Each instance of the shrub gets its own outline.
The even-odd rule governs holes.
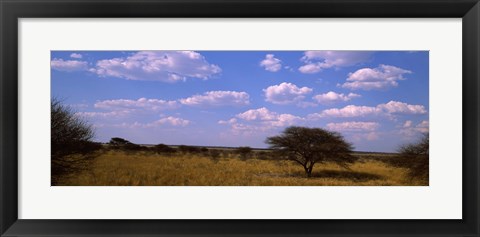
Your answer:
[[[159,144],[155,146],[154,145],[153,149],[155,152],[160,153],[175,153],[176,151],[177,150],[167,145],[163,144]]]
[[[102,148],[101,144],[93,142],[92,140],[95,134],[92,125],[75,114],[75,113],[69,106],[63,105],[58,99],[52,99],[51,104],[51,166],[52,184],[54,185],[59,175],[70,172],[77,171],[86,168],[90,160],[94,158],[94,152]]]
[[[253,149],[247,146],[243,146],[245,147],[239,147],[234,151],[238,154],[239,154],[241,159],[246,159],[251,158],[252,153]]]
[[[398,156],[393,158],[389,161],[393,166],[398,167],[407,168],[409,177],[413,179],[418,179],[428,183],[429,175],[429,135],[425,133],[420,140],[415,143],[408,144],[400,147]]]
[[[200,148],[192,146],[182,145],[181,144],[178,148],[179,151],[185,153],[199,153],[201,151]]]

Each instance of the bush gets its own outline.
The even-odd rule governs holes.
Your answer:
[[[184,145],[180,145],[178,148],[179,151],[185,153],[197,153],[201,152],[201,149],[197,147]]]
[[[76,115],[74,111],[68,106],[63,105],[58,99],[52,99],[51,104],[51,166],[52,184],[55,185],[56,181],[60,175],[86,168],[90,160],[94,158],[94,152],[102,148],[101,144],[93,142],[92,140],[95,134],[92,125]]]
[[[167,145],[163,144],[159,144],[155,146],[154,145],[153,149],[155,152],[160,153],[175,153],[176,151],[175,149]]]
[[[425,134],[418,142],[402,146],[399,150],[399,155],[389,161],[393,166],[405,168],[409,169],[408,174],[410,178],[420,180],[424,182],[428,182],[429,176],[429,135]]]
[[[212,159],[216,162],[219,160],[222,154],[222,152],[216,149],[210,149],[209,151],[209,155],[211,158]]]
[[[256,154],[257,159],[266,160],[272,159],[272,152],[262,151],[257,152],[257,156]]]
[[[135,144],[125,139],[117,137],[115,137],[110,139],[109,143],[108,143],[111,148],[119,150],[130,151],[141,151],[148,150],[148,148],[137,144]]]
[[[241,156],[240,157],[240,158],[245,160],[246,159],[251,158],[253,149],[247,146],[243,146],[245,147],[239,147],[234,151]]]

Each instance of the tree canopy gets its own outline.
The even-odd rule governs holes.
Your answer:
[[[285,129],[280,135],[267,138],[266,143],[270,145],[270,148],[276,150],[281,157],[290,160],[294,161],[301,165],[305,170],[307,177],[311,176],[314,165],[318,163],[334,162],[343,167],[348,167],[348,165],[354,163],[356,159],[351,153],[353,148],[351,144],[345,141],[342,135],[336,132],[329,131],[321,128],[312,128],[292,126]]]
[[[399,156],[393,159],[391,163],[395,166],[409,169],[408,170],[408,175],[412,178],[414,178],[428,182],[429,176],[429,133],[423,135],[421,139],[414,143],[404,145],[399,148]]]

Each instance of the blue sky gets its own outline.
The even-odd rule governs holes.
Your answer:
[[[51,51],[51,95],[61,99],[95,127],[97,141],[106,142],[112,137],[121,137],[138,144],[184,144],[189,145],[266,147],[265,138],[277,134],[290,125],[318,127],[340,132],[359,151],[374,151],[391,152],[397,150],[400,145],[414,141],[424,132],[428,132],[429,110],[429,56],[427,51]]]

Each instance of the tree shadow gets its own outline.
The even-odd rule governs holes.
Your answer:
[[[382,178],[382,176],[374,174],[364,172],[352,171],[344,170],[346,171],[334,170],[323,170],[319,172],[314,172],[312,175],[313,178],[326,178],[341,179],[345,179],[357,181],[364,181],[377,180]]]

